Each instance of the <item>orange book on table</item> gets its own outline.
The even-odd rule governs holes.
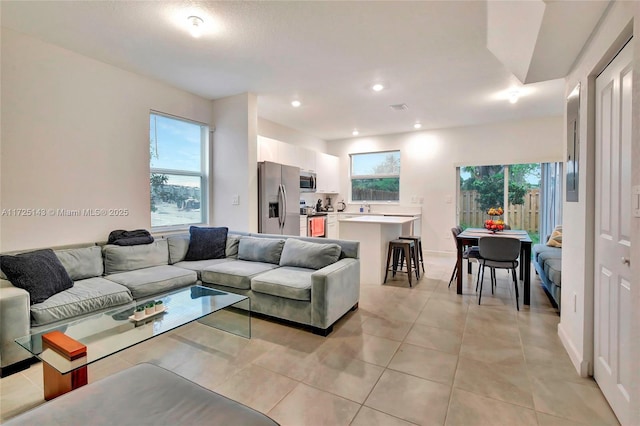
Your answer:
[[[44,395],[46,400],[50,400],[70,391],[88,384],[88,373],[87,366],[84,365],[66,374],[62,374],[46,362],[43,362],[43,371]],[[43,349],[50,349],[71,361],[87,356],[87,346],[68,336],[61,332],[56,330],[42,335],[42,343]]]
[[[59,331],[54,331],[42,335],[43,346],[48,347],[71,360],[87,355],[87,349],[85,345],[79,342]]]
[[[324,236],[324,218],[320,217],[310,218],[311,236],[314,237]]]

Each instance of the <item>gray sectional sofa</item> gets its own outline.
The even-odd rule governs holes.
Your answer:
[[[228,232],[224,258],[189,261],[185,259],[190,241],[189,233],[162,236],[148,245],[123,246],[94,244],[90,246],[56,249],[54,252],[73,281],[73,287],[55,294],[43,302],[31,305],[28,292],[11,284],[4,275],[0,273],[0,365],[3,375],[7,367],[30,358],[29,354],[15,343],[14,339],[32,332],[53,328],[75,319],[194,284],[200,284],[250,297],[252,311],[269,316],[301,324],[322,335],[330,333],[335,322],[351,309],[357,308],[359,299],[360,277],[359,243],[354,241]]]

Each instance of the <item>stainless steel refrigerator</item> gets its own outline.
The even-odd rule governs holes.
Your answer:
[[[300,212],[299,208],[300,188],[300,168],[265,161],[258,163],[259,209],[259,222],[258,231],[261,233],[291,235],[300,235]]]

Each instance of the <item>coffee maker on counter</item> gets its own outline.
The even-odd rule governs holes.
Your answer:
[[[325,211],[328,212],[333,212],[334,210],[334,208],[331,203],[331,199],[332,198],[328,197],[326,199]]]

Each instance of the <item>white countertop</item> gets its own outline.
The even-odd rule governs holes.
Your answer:
[[[421,213],[409,213],[401,212],[399,213],[387,212],[339,212],[337,213],[341,215],[358,216],[379,216],[412,217],[421,217]]]
[[[387,224],[402,224],[411,222],[417,219],[416,217],[410,216],[392,216],[370,215],[363,216],[359,216],[345,219],[340,219],[340,222],[364,223]]]

